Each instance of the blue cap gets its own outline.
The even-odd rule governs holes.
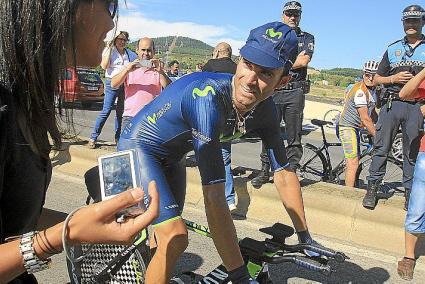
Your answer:
[[[276,68],[281,68],[288,64],[289,70],[292,66],[298,53],[298,42],[296,33],[288,26],[280,22],[271,22],[256,28],[251,31],[245,45],[240,50],[240,55],[247,60],[262,67],[275,69]]]

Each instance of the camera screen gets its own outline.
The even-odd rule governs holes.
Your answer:
[[[131,166],[130,154],[121,155],[102,159],[102,165],[104,187],[105,197],[113,196],[133,187],[132,173]]]

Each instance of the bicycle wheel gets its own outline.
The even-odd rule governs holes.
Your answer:
[[[332,125],[326,125],[326,127],[333,128],[335,128],[337,120],[338,120],[341,113],[340,110],[336,109],[332,109],[328,111],[327,111],[324,116],[323,119],[325,121],[332,122]]]
[[[305,144],[303,147],[303,153],[302,157],[300,161],[300,167],[298,170],[300,177],[306,179],[313,181],[321,181],[326,179],[326,160],[322,153],[320,152],[318,148],[313,145],[309,144]]]
[[[396,192],[403,192],[402,184],[403,172],[401,163],[397,161],[390,156],[387,160],[386,172],[383,180],[382,187],[381,185],[382,190],[389,194],[392,194]],[[366,178],[369,174],[369,168],[372,161],[372,157],[368,155],[360,164],[357,173],[357,187],[360,188],[367,189],[368,182]]]
[[[390,156],[396,160],[397,161],[401,163],[403,162],[403,144],[402,133],[397,133],[397,134],[392,144],[392,146],[390,152]]]

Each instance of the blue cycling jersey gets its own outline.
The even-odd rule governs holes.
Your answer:
[[[135,149],[139,160],[140,167],[138,175],[141,185],[146,189],[149,181],[155,180],[160,194],[160,218],[153,223],[157,223],[176,217],[180,212],[184,202],[175,199],[176,195],[184,195],[185,184],[176,176],[176,172],[183,173],[176,165],[181,164],[181,160],[188,151],[194,150],[203,185],[208,185],[225,182],[225,174],[220,145],[220,140],[230,140],[241,135],[238,131],[236,115],[232,101],[232,75],[218,73],[198,72],[183,77],[169,85],[156,99],[141,110],[123,130],[118,146],[118,150]],[[280,136],[280,130],[274,103],[271,97],[258,104],[246,117],[245,126],[247,132],[255,130],[263,141],[269,155],[273,172],[287,167],[287,161],[283,141]],[[184,189],[176,190],[176,183]],[[163,213],[170,210],[174,209],[175,213]],[[168,193],[162,193],[167,186]],[[164,195],[167,195],[165,203],[163,205]]]

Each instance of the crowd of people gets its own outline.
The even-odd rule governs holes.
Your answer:
[[[0,143],[0,283],[37,283],[32,273],[47,268],[51,256],[61,252],[65,240],[70,243],[129,243],[140,230],[153,223],[154,237],[151,242],[156,251],[147,268],[145,283],[169,283],[178,258],[188,246],[187,228],[181,217],[186,191],[185,154],[194,149],[200,173],[207,220],[216,247],[233,283],[253,283],[239,249],[231,212],[237,205],[231,169],[231,141],[254,131],[262,139],[261,172],[251,182],[256,189],[269,181],[273,172],[273,181],[286,211],[290,217],[300,242],[320,247],[308,230],[300,184],[296,172],[302,154],[301,133],[305,97],[311,85],[307,77],[307,67],[314,53],[314,36],[299,28],[303,7],[297,0],[284,3],[281,22],[271,22],[252,29],[240,53],[238,64],[232,61],[232,49],[228,43],[222,42],[215,47],[211,59],[195,73],[181,76],[178,61],[174,60],[165,65],[155,54],[155,42],[146,36],[138,40],[135,53],[128,49],[129,34],[121,30],[105,48],[103,41],[108,31],[114,28],[118,0],[61,0],[40,4],[32,0],[13,1],[5,0],[0,3],[2,15],[0,33],[9,39],[0,44],[0,128],[2,133]],[[425,41],[422,31],[425,21],[425,11],[420,5],[410,5],[402,11],[402,21],[406,36],[389,46],[380,62],[369,61],[364,64],[362,80],[354,84],[346,93],[344,107],[338,122],[338,131],[347,163],[346,186],[354,186],[359,154],[359,130],[365,128],[374,138],[374,153],[363,207],[370,209],[375,208],[391,143],[400,127],[403,133],[403,181],[407,212],[405,228],[405,255],[398,263],[397,272],[403,279],[412,280],[416,260],[415,249],[419,237],[425,233],[425,187],[422,178],[425,142],[422,137],[425,108],[420,105],[425,96]],[[60,148],[62,135],[53,98],[58,94],[59,74],[68,66],[99,66],[105,70],[105,95],[103,108],[96,120],[88,145],[92,150],[116,101],[115,139],[118,151],[132,149],[143,168],[137,170],[141,187],[124,192],[113,198],[76,210],[67,223],[60,223],[41,232],[36,231],[52,172],[49,153],[52,146]],[[123,224],[115,221],[115,213],[142,201],[148,193],[150,201],[147,211],[140,215],[128,217]],[[283,141],[280,131],[281,119],[287,126],[287,146]],[[386,87],[378,99],[374,91],[378,83]],[[381,100],[379,114],[375,107],[376,100]],[[307,251],[307,255],[320,256],[312,251]],[[35,53],[26,53],[35,47]]]

